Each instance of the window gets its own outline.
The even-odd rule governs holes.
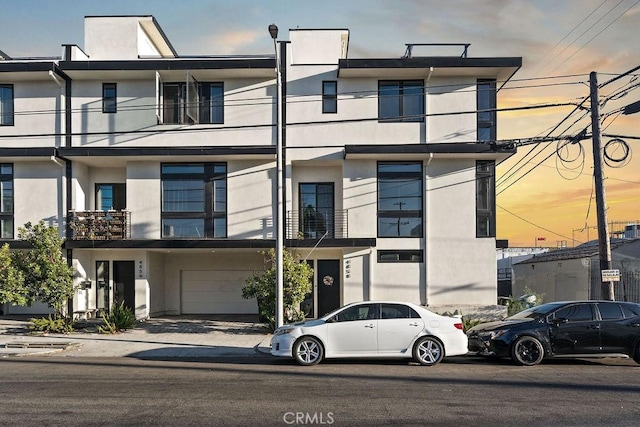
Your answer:
[[[480,142],[492,142],[496,140],[496,90],[496,80],[479,80],[477,83],[477,140]]]
[[[423,252],[420,250],[378,250],[378,263],[419,263],[423,262]]]
[[[495,230],[496,226],[495,215],[495,161],[476,161],[476,237],[495,237]]]
[[[0,126],[14,126],[14,100],[13,85],[7,84],[0,84]]]
[[[334,316],[335,322],[344,322],[362,320],[373,320],[378,319],[377,304],[363,304],[351,307],[350,307],[342,311]]]
[[[424,100],[424,81],[379,81],[378,113],[380,121],[391,122],[423,122],[425,113]]]
[[[305,238],[321,239],[326,232],[328,238],[334,237],[335,222],[334,203],[334,187],[333,183],[302,183],[299,187],[301,230]]]
[[[423,175],[421,162],[378,162],[378,183],[377,190],[378,204],[377,208],[378,226],[378,237],[422,237],[423,209]]]
[[[223,83],[201,83],[193,81],[189,84],[183,83],[166,83],[162,85],[163,101],[162,122],[168,124],[224,124],[224,92]]]
[[[201,163],[197,164],[163,164],[161,173],[162,185],[162,238],[194,238],[198,239],[215,238],[223,238],[227,236],[227,198],[226,163]]]
[[[14,202],[13,179],[13,164],[0,164],[0,238],[5,239],[14,239],[14,220],[13,216]]]
[[[625,318],[633,318],[639,316],[640,316],[640,311],[637,306],[622,305],[622,308]]]
[[[421,317],[410,307],[406,305],[400,304],[381,304],[381,319],[398,319],[417,318]]]
[[[104,211],[113,210],[122,210],[126,209],[126,184],[96,184],[96,209]]]
[[[623,318],[623,314],[620,305],[616,303],[608,303],[598,303],[598,308],[600,312],[601,318],[603,320],[618,320]]]
[[[337,81],[323,81],[322,90],[322,113],[337,113]]]
[[[559,310],[555,314],[555,320],[566,320],[570,322],[587,321],[593,321],[593,313],[591,308],[591,304],[578,304],[565,307]]]
[[[103,90],[102,113],[117,113],[117,87],[116,83],[103,83]]]

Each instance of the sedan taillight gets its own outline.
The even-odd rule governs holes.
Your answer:
[[[455,323],[454,325],[456,329],[463,330],[463,323]]]

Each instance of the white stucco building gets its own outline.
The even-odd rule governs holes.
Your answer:
[[[349,33],[348,29],[290,29],[287,41],[278,42],[284,112],[281,128],[277,126],[276,54],[267,51],[264,56],[180,56],[152,16],[86,16],[84,45],[64,44],[62,57],[33,59],[5,56],[0,57],[0,178],[2,185],[1,240],[17,248],[17,226],[42,220],[59,228],[79,284],[85,284],[74,299],[74,311],[106,309],[119,300],[134,308],[138,318],[167,314],[257,313],[256,302],[240,298],[245,279],[254,271],[265,269],[263,251],[274,247],[276,207],[276,147],[280,130],[284,155],[286,229],[285,244],[315,268],[314,290],[305,305],[313,318],[350,301],[377,299],[403,300],[434,307],[496,304],[494,166],[515,150],[496,146],[496,97],[499,88],[521,67],[521,57],[469,57],[466,45],[461,56],[416,56],[371,59],[348,57]]]

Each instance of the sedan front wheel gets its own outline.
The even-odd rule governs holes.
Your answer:
[[[422,365],[431,366],[440,362],[444,356],[444,349],[442,344],[436,339],[432,337],[422,337],[416,341],[413,350],[413,359]]]
[[[544,359],[544,348],[539,340],[530,336],[522,336],[515,341],[511,349],[511,358],[514,363],[525,366],[533,366],[538,364]]]
[[[320,341],[313,337],[308,336],[300,338],[296,341],[293,347],[293,355],[297,363],[304,366],[308,366],[317,364],[322,360],[324,352]]]

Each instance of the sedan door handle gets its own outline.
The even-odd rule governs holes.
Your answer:
[[[628,325],[631,327],[640,327],[640,323],[632,323]]]
[[[600,325],[589,325],[588,328],[591,329],[600,329]]]
[[[370,325],[365,325],[366,328],[373,328],[376,326],[373,324],[368,324]]]
[[[419,324],[415,322],[414,323],[410,323],[409,326],[419,326]]]

